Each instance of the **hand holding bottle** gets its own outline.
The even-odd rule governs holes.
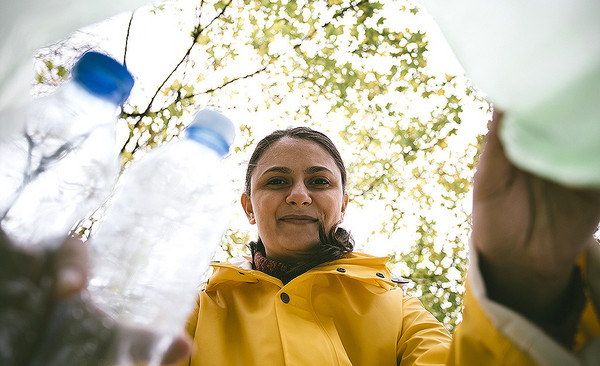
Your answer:
[[[33,254],[13,245],[7,237],[0,230],[0,317],[3,325],[0,329],[1,339],[8,341],[0,350],[0,364],[7,366],[36,365],[95,365],[116,363],[116,353],[110,351],[123,339],[136,340],[129,345],[130,358],[138,361],[149,360],[154,353],[153,349],[157,335],[149,329],[134,328],[115,323],[99,310],[89,306],[81,292],[86,286],[88,273],[87,246],[79,240],[72,238],[66,239],[61,246],[44,254]],[[190,350],[190,340],[183,335],[175,338],[162,358],[162,363],[171,363],[187,356]],[[52,312],[60,302],[64,315],[68,317],[77,317],[86,321],[88,326],[74,329],[60,328],[61,324],[50,324],[49,320]],[[48,337],[47,332],[54,326],[54,337]],[[65,336],[70,342],[65,342]]]

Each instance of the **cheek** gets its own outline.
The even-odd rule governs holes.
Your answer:
[[[276,203],[275,205],[275,200],[267,195],[257,195],[256,199],[253,201],[254,213],[255,218],[258,223],[262,221],[266,221],[270,219],[274,215],[277,208]]]
[[[343,201],[335,197],[328,200],[325,207],[328,207],[326,214],[326,221],[329,223],[334,224],[338,222],[342,217],[342,207]]]

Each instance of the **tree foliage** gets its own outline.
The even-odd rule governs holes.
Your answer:
[[[122,112],[121,121],[125,131],[121,152],[124,166],[151,148],[176,138],[198,107],[214,106],[238,118],[239,129],[230,164],[242,167],[255,141],[274,128],[292,125],[309,125],[328,133],[338,142],[348,165],[350,198],[357,213],[354,222],[363,226],[358,249],[379,251],[383,242],[396,272],[412,280],[411,290],[451,331],[459,320],[469,227],[469,210],[466,206],[477,150],[479,133],[484,129],[489,106],[461,73],[440,72],[430,66],[430,40],[426,26],[426,14],[410,1],[322,0],[311,1],[199,0],[192,10],[175,1],[133,12],[120,36],[125,46],[115,56],[133,65],[132,47],[139,41],[134,35],[137,17],[161,17],[167,12],[182,16],[193,10],[194,20],[189,24],[173,24],[183,30],[182,43],[166,72],[156,78],[153,84],[138,86]],[[39,53],[37,84],[55,85],[56,81],[67,76],[70,63],[81,49],[94,48],[94,36],[79,34]],[[254,236],[247,227],[233,220],[217,254],[224,258],[240,255],[245,249],[244,244]],[[157,43],[156,48],[137,51],[147,58],[158,57],[166,46]],[[241,192],[243,173],[237,170],[233,179]],[[479,118],[478,129],[463,120]],[[143,73],[136,75],[140,83],[146,77]],[[70,47],[78,52],[65,52]]]

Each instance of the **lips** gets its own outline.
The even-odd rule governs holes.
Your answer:
[[[282,222],[293,224],[302,225],[310,224],[318,222],[319,221],[315,218],[307,215],[286,215],[278,219]]]

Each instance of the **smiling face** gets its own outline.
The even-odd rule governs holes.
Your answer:
[[[270,146],[259,159],[251,177],[251,195],[242,194],[241,202],[249,222],[258,226],[259,235],[265,247],[267,258],[290,262],[301,257],[302,253],[307,253],[319,243],[319,222],[322,222],[327,232],[335,225],[342,221],[348,200],[348,196],[344,191],[340,170],[331,155],[319,144],[308,140],[284,137]]]

